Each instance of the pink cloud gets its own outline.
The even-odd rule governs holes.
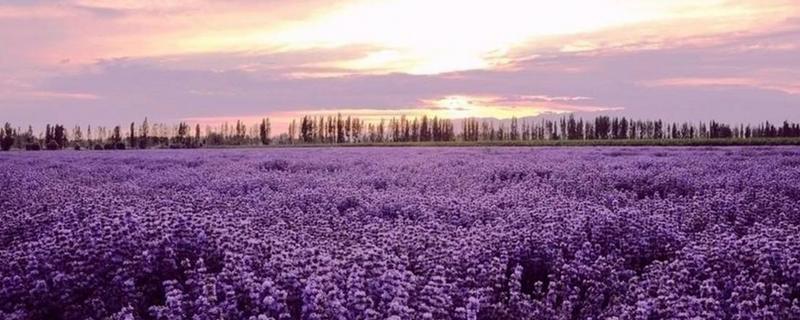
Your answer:
[[[49,91],[18,91],[20,92],[6,93],[0,93],[0,101],[4,100],[9,101],[47,101],[70,100],[97,100],[101,98],[96,95],[88,93],[55,92]]]
[[[735,86],[749,87],[766,90],[773,90],[782,92],[787,94],[800,95],[800,81],[793,83],[788,83],[776,82],[770,79],[765,79],[742,77],[688,77],[684,78],[670,78],[642,82],[646,86],[684,87],[737,87]]]

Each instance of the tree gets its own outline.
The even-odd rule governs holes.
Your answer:
[[[594,136],[598,139],[608,139],[608,137],[611,125],[610,118],[606,116],[600,116],[595,118],[595,132]]]
[[[132,122],[131,121],[130,126],[129,139],[129,143],[131,148],[135,148],[136,146],[135,124],[136,123]]]
[[[511,119],[510,128],[510,137],[509,135],[510,140],[514,141],[519,139],[518,119],[516,117],[512,117]]]
[[[676,139],[680,138],[680,135],[677,128],[677,124],[675,124],[673,123],[671,131],[671,137],[672,139]]]
[[[402,141],[407,143],[410,139],[411,134],[411,130],[409,122],[405,115],[402,115],[400,120]]]
[[[48,150],[56,150],[62,148],[66,145],[67,140],[66,135],[66,131],[62,125],[57,124],[52,126],[47,123],[45,130],[45,145]]]
[[[23,139],[24,143],[29,144],[30,144],[34,143],[35,138],[33,133],[33,129],[31,125],[30,124],[27,131],[24,135]]]
[[[376,133],[378,142],[383,142],[385,134],[385,124],[384,119],[381,119],[377,128],[377,132]]]
[[[628,137],[628,128],[629,124],[626,118],[624,117],[623,116],[619,123],[619,134],[618,138],[621,139],[627,139]]]
[[[327,130],[326,132],[327,142],[332,143],[334,143],[336,138],[336,123],[335,125],[333,116],[328,116],[327,123]]]
[[[116,126],[115,126],[112,132],[112,135],[110,139],[112,143],[116,146],[116,145],[121,143],[122,138],[121,137],[121,129],[119,125],[118,125]]]
[[[200,142],[201,138],[201,134],[200,125],[198,124],[196,124],[195,129],[195,139],[194,141],[195,147],[199,147],[201,144]]]
[[[83,136],[81,128],[78,124],[73,129],[72,138],[73,142],[79,147],[83,140]]]
[[[91,125],[88,125],[87,128],[87,133],[86,138],[87,136],[87,142],[89,146],[90,149],[92,144],[93,144],[92,129]]]
[[[320,116],[315,128],[316,130],[315,142],[324,143],[325,141],[325,124],[324,117]]]
[[[343,119],[341,113],[338,113],[336,119],[336,143],[344,143],[345,141],[345,131]]]
[[[57,144],[59,149],[65,147],[67,143],[67,136],[66,131],[63,125],[55,125],[53,135],[54,140]]]
[[[570,114],[567,121],[566,120],[567,131],[566,129],[567,135],[566,139],[570,140],[574,140],[577,139],[577,123],[573,115],[571,114]]]
[[[2,131],[2,138],[0,138],[0,148],[4,151],[8,151],[13,145],[16,138],[16,133],[12,127],[10,123],[6,122]]]
[[[345,130],[344,128],[345,134],[345,142],[352,142],[352,132],[353,134],[352,128],[353,130],[352,118],[348,115],[345,121]],[[291,125],[290,128],[291,130]]]
[[[300,140],[305,143],[311,143],[313,140],[313,123],[311,119],[307,116],[304,116],[301,123],[300,132]]]
[[[296,121],[297,120],[293,119],[290,124],[288,128],[288,134],[289,142],[290,144],[294,144],[294,140],[297,135],[297,128]]]
[[[664,136],[663,126],[663,122],[661,120],[657,120],[654,124],[654,134],[653,138],[656,139],[662,139]]]
[[[271,125],[269,119],[270,118],[264,118],[261,123],[259,127],[260,139],[262,144],[265,145],[269,145],[271,141]]]
[[[148,147],[148,143],[149,125],[148,120],[149,119],[145,118],[141,126],[140,131],[139,148],[144,149]]]
[[[438,117],[434,116],[433,120],[432,121],[432,140],[435,141],[440,141],[441,131],[439,125]]]
[[[185,144],[187,135],[188,135],[189,127],[185,122],[180,122],[178,126],[176,141],[179,144]],[[240,123],[238,121],[237,124],[237,133],[236,135],[238,140],[239,133],[238,133],[240,129],[239,128]]]
[[[479,141],[479,126],[478,119],[474,118],[465,118],[462,123],[462,139],[465,141]]]
[[[45,132],[45,136],[44,140],[45,144],[47,144],[51,141],[53,140],[53,136],[50,124],[46,124]]]
[[[362,127],[361,120],[353,116],[352,120],[350,137],[350,141],[356,143],[361,142]]]
[[[420,125],[420,141],[430,141],[431,139],[431,135],[429,127],[429,123],[427,115],[423,115]]]
[[[235,130],[235,134],[234,138],[235,144],[243,144],[247,135],[247,130],[245,125],[239,120],[238,119],[236,125]],[[188,128],[187,126],[187,130],[188,132]]]

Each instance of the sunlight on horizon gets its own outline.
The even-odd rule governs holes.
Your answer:
[[[340,113],[343,117],[352,116],[369,123],[378,123],[382,120],[387,121],[393,118],[407,117],[411,119],[426,116],[430,118],[436,117],[444,119],[460,120],[467,118],[478,118],[498,120],[507,120],[513,118],[535,117],[544,114],[564,114],[574,111],[599,111],[603,110],[612,111],[619,110],[619,108],[594,106],[585,101],[592,99],[585,97],[548,97],[544,96],[520,97],[513,101],[507,101],[500,97],[490,96],[478,96],[452,95],[429,100],[422,100],[418,106],[402,107],[382,109],[347,108],[332,110],[321,109],[286,112],[276,112],[260,115],[193,117],[181,119],[190,123],[198,123],[202,125],[218,126],[225,123],[232,124],[240,121],[247,125],[258,124],[263,118],[268,117],[275,129],[285,130],[293,120],[300,122],[303,116],[318,117],[335,117]]]

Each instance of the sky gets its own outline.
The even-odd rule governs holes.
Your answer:
[[[503,0],[481,1],[443,0],[227,0],[0,0],[0,120],[22,125],[51,123],[116,125],[134,121],[212,123],[270,117],[278,128],[301,114],[320,115],[340,112],[368,119],[425,114],[452,118],[475,117],[503,118],[573,113],[587,117],[608,114],[672,121],[717,120],[734,123],[800,121],[800,1],[796,0]]]

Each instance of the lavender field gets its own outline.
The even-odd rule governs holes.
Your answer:
[[[800,319],[800,148],[364,148],[99,152],[13,153],[0,155],[0,319],[617,319]]]

